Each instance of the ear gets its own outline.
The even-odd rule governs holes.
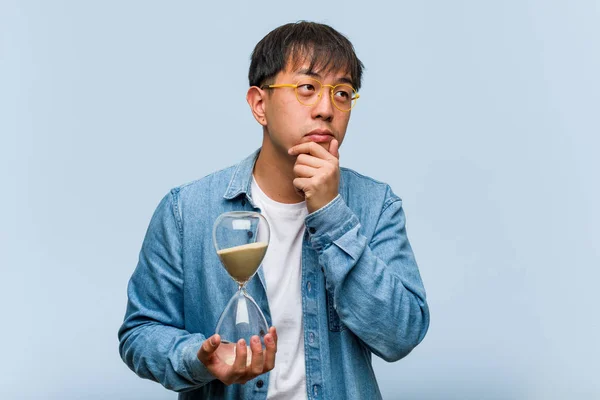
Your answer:
[[[266,92],[256,86],[253,86],[248,89],[246,99],[251,109],[253,115],[257,122],[263,126],[267,126],[267,120],[265,110],[265,97],[267,94]]]

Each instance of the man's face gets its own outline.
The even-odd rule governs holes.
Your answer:
[[[350,116],[350,112],[341,111],[334,106],[331,97],[331,88],[324,85],[321,96],[315,105],[309,106],[301,104],[297,99],[294,88],[265,89],[268,91],[265,101],[265,110],[267,138],[280,154],[287,154],[287,150],[295,145],[311,141],[317,142],[327,150],[332,139],[336,138],[341,146],[345,135]],[[316,79],[323,84],[335,85],[349,82],[351,78],[349,74],[341,71],[324,73],[317,71],[309,71],[308,63],[293,71],[289,67],[277,74],[273,84],[295,84],[306,78]]]

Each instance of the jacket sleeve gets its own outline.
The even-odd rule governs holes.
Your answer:
[[[128,284],[128,303],[124,321],[118,333],[120,343],[119,350],[122,359],[138,376],[158,382],[168,389],[179,391],[191,390],[210,382],[214,378],[197,358],[197,352],[205,339],[203,334],[191,334],[184,329],[182,249],[182,230],[180,218],[176,207],[178,203],[178,190],[174,189],[162,199],[152,218],[143,243],[137,266]]]
[[[360,338],[371,351],[387,361],[395,361],[405,357],[424,337],[429,327],[429,311],[426,301],[425,291],[405,229],[405,219],[401,199],[393,194],[388,186],[386,199],[381,209],[376,226],[370,241],[362,234],[360,221],[339,195],[329,204],[309,215],[306,220],[313,248],[318,252],[320,265],[324,268],[326,288],[333,297],[333,305],[344,325]]]

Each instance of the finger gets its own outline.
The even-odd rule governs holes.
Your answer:
[[[216,334],[204,341],[197,354],[198,359],[205,364],[209,363],[221,342],[220,335]]]
[[[253,377],[263,373],[263,369],[264,357],[263,347],[260,340],[258,336],[253,336],[251,339],[251,345],[250,343],[252,354],[252,358],[250,368],[251,374],[252,372]]]
[[[269,333],[272,337],[274,339],[275,351],[277,351],[277,349],[278,337],[277,332],[275,327],[271,327],[270,329],[269,327]]]
[[[334,139],[330,141],[329,148],[329,153],[335,157],[339,159],[339,142],[335,139]]]
[[[277,349],[277,345],[275,337],[271,332],[264,337],[266,347],[264,357],[264,368],[263,373],[271,370],[274,368]]]
[[[239,378],[245,373],[247,364],[247,347],[246,343],[244,339],[241,339],[237,342],[236,355],[234,362],[232,366],[232,371],[233,369],[235,375]]]
[[[297,158],[296,159],[296,164],[300,164],[309,166],[315,168],[319,168],[326,164],[326,161],[317,157],[307,154],[299,154]]]
[[[306,188],[307,190],[310,184],[310,178],[295,178],[292,183],[297,191],[300,191],[306,194]]]
[[[309,178],[314,177],[318,170],[315,168],[300,164],[296,164],[293,169],[294,172],[297,177],[304,178]]]
[[[331,154],[321,146],[314,142],[308,142],[297,145],[293,147],[288,150],[288,154],[292,155],[305,154],[310,154],[316,157],[327,160],[333,158]]]

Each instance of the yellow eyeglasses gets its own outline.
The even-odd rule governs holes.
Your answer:
[[[332,103],[339,111],[348,112],[355,106],[357,100],[360,96],[352,86],[347,84],[329,85],[323,84],[318,80],[310,78],[304,78],[296,84],[281,84],[263,85],[260,89],[271,89],[289,87],[294,88],[297,100],[302,104],[306,106],[313,106],[321,99],[323,86],[330,88],[330,92]]]

